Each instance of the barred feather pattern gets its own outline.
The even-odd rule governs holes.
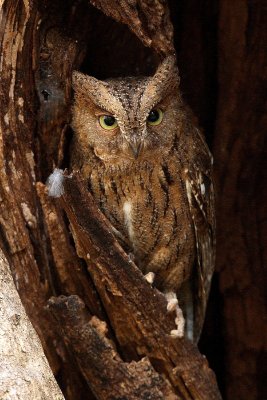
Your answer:
[[[212,157],[201,133],[197,128],[191,113],[183,102],[179,89],[179,79],[174,57],[169,57],[162,62],[153,77],[121,78],[103,81],[78,73],[74,74],[73,83],[75,94],[75,100],[73,108],[73,120],[74,138],[72,146],[71,163],[72,168],[80,170],[88,189],[93,195],[102,211],[110,221],[122,245],[135,261],[144,274],[153,273],[155,286],[164,292],[176,292],[186,320],[188,336],[197,341],[203,324],[206,306],[214,265],[215,234],[214,195],[212,177]],[[112,131],[103,131],[98,122],[98,115],[113,115],[117,122],[117,128]],[[147,123],[148,113],[156,107],[161,109],[164,115],[161,123],[157,126],[152,126]]]

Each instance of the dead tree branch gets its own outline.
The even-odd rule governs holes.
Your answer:
[[[146,357],[138,362],[133,361],[130,363],[123,362],[109,340],[105,336],[107,330],[106,324],[95,317],[91,318],[82,301],[76,296],[62,297],[50,299],[49,308],[58,321],[64,334],[65,339],[69,342],[74,353],[79,366],[84,376],[97,398],[101,400],[125,398],[129,400],[147,399],[160,400],[166,399],[171,400],[178,400],[179,398],[174,394],[168,381],[155,371]]]

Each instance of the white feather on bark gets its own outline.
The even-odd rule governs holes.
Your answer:
[[[61,197],[64,193],[64,188],[63,183],[65,178],[63,170],[56,168],[53,172],[48,178],[46,184],[48,191],[49,196],[57,198]]]

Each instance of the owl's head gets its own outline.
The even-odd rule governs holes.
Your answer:
[[[142,160],[152,157],[167,150],[172,142],[172,138],[175,133],[179,117],[180,99],[178,91],[179,77],[174,56],[169,56],[161,63],[153,76],[149,77],[131,77],[112,79],[101,81],[93,77],[74,71],[73,76],[73,87],[75,93],[73,111],[73,126],[77,143],[85,154],[89,148],[106,164],[114,165]]]

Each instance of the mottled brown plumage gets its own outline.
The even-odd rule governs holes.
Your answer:
[[[73,122],[74,136],[71,162],[73,169],[80,170],[100,208],[110,221],[119,239],[127,252],[133,255],[136,263],[143,273],[155,272],[155,286],[165,292],[176,291],[187,322],[187,335],[192,337],[192,320],[194,320],[194,339],[198,337],[202,326],[214,263],[214,205],[211,172],[211,156],[200,131],[194,126],[190,115],[182,100],[179,89],[179,77],[174,57],[170,56],[165,59],[152,77],[136,78],[130,77],[100,81],[94,78],[77,72],[73,73],[73,85],[75,93],[75,100],[73,108]],[[111,130],[107,130],[100,126],[100,115],[111,115],[116,119],[118,126]],[[149,125],[147,118],[152,109],[163,110],[162,122],[155,126]]]

